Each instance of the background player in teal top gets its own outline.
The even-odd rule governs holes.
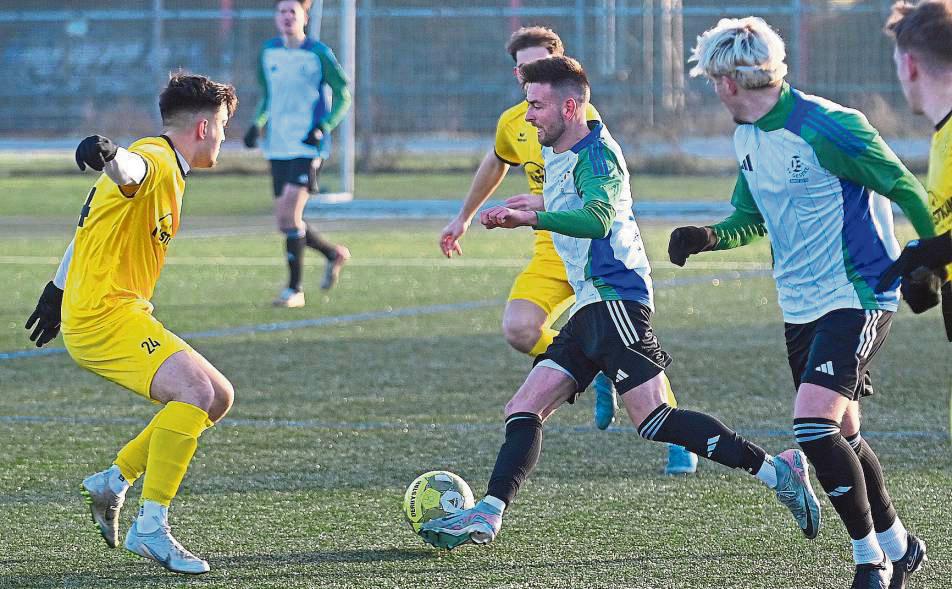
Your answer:
[[[792,512],[806,535],[813,539],[819,531],[819,504],[809,484],[805,457],[799,450],[788,450],[774,458],[709,415],[669,405],[664,370],[672,360],[662,348],[649,322],[653,309],[649,267],[633,212],[628,169],[620,149],[601,122],[585,120],[590,91],[587,77],[579,62],[564,56],[555,56],[520,65],[520,75],[527,85],[527,119],[537,130],[545,161],[544,212],[497,207],[482,211],[480,221],[488,228],[511,228],[528,225],[552,231],[557,250],[564,263],[577,300],[569,320],[545,351],[505,409],[506,431],[484,499],[467,511],[426,522],[419,533],[430,544],[449,549],[468,542],[483,544],[492,541],[501,529],[502,514],[536,464],[541,454],[543,422],[565,403],[572,403],[599,372],[612,378],[629,416],[645,439],[679,445],[728,467],[742,468],[776,490],[778,499]]]
[[[342,121],[352,101],[345,74],[330,48],[305,35],[310,0],[281,0],[275,3],[275,21],[280,35],[265,42],[259,56],[258,69],[261,97],[254,121],[245,136],[245,146],[256,147],[262,135],[261,148],[271,165],[275,204],[274,208],[278,229],[285,234],[290,277],[288,286],[274,301],[275,306],[302,307],[305,302],[301,281],[305,246],[319,250],[328,260],[321,288],[329,289],[336,283],[342,266],[350,256],[348,248],[327,242],[303,221],[303,213],[310,191],[316,190],[317,178],[323,162],[329,155],[331,131]]]
[[[783,39],[760,18],[725,19],[699,37],[691,60],[698,62],[691,75],[705,75],[738,125],[733,138],[740,171],[732,201],[737,211],[724,221],[709,227],[683,227],[672,232],[669,248],[670,261],[681,266],[689,255],[707,250],[738,247],[768,234],[772,248],[775,277],[784,318],[789,362],[798,391],[794,411],[794,433],[852,539],[856,570],[853,588],[904,587],[905,574],[893,575],[893,569],[912,572],[922,565],[926,545],[904,529],[886,489],[878,458],[860,434],[859,398],[872,393],[868,366],[886,337],[898,300],[896,289],[876,293],[873,288],[898,254],[888,199],[899,204],[921,237],[931,236],[935,231],[926,203],[925,191],[860,112],[792,89],[783,81],[787,71]]]

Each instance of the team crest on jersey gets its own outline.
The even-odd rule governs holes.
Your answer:
[[[159,243],[163,248],[167,248],[172,237],[173,216],[171,212],[162,216],[157,220],[156,225],[151,234]]]
[[[545,168],[534,162],[526,162],[524,165],[524,171],[530,180],[541,185],[545,182]]]
[[[804,183],[808,182],[809,167],[800,155],[793,155],[787,169],[789,183]]]

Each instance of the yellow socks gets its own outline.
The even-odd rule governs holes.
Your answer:
[[[168,403],[157,415],[150,426],[152,430],[148,451],[146,474],[142,494],[142,501],[152,501],[167,507],[177,493],[188,466],[196,450],[198,438],[204,430],[213,425],[206,412],[190,404],[172,401]]]
[[[528,354],[532,357],[536,357],[544,352],[552,342],[559,332],[548,327],[542,327],[542,332],[540,337]]]
[[[114,463],[119,469],[126,481],[131,485],[145,472],[151,439],[154,428],[161,411],[155,415],[150,423],[133,439],[120,450]]]

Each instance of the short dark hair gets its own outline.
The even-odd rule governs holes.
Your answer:
[[[586,73],[578,61],[568,56],[558,55],[533,61],[519,66],[519,73],[524,84],[535,83],[548,83],[561,92],[570,92],[583,101],[588,102],[590,95],[590,85]]]
[[[293,0],[298,2],[306,12],[309,10],[312,4],[312,0]],[[273,6],[277,6],[282,0],[274,0]]]
[[[926,0],[917,4],[901,1],[895,3],[884,28],[886,34],[894,38],[897,46],[902,51],[911,51],[921,56],[932,65],[952,66],[952,0]]]
[[[228,117],[232,117],[237,107],[238,101],[235,89],[232,85],[215,82],[205,76],[187,73],[179,71],[170,75],[170,79],[167,86],[162,92],[159,98],[159,106],[162,120],[164,124],[169,124],[179,115],[185,113],[196,113],[207,110],[214,111],[223,106],[227,107]]]
[[[524,49],[535,47],[542,47],[546,49],[550,55],[564,55],[564,47],[561,39],[558,34],[549,28],[540,26],[532,26],[530,27],[523,27],[513,32],[506,46],[506,50],[515,62],[516,58],[516,53]]]

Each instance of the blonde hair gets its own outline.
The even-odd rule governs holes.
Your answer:
[[[712,77],[729,76],[735,80],[740,87],[752,90],[776,85],[786,76],[788,69],[784,61],[786,54],[783,39],[760,17],[747,17],[740,19],[721,19],[716,26],[698,36],[696,45],[689,60],[697,63],[689,72],[692,77],[703,76]]]

